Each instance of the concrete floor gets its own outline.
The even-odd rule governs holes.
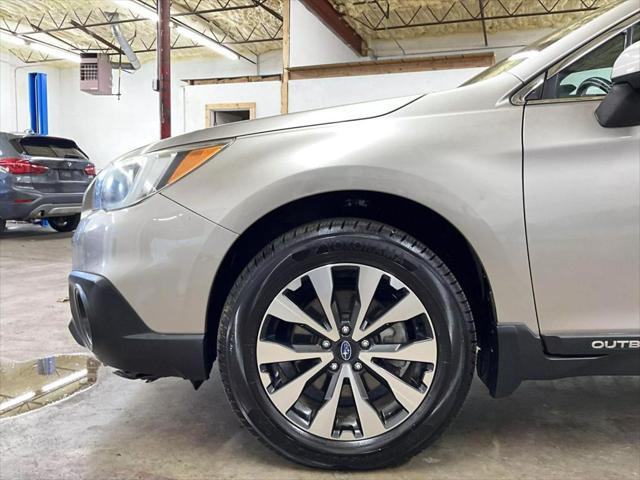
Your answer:
[[[464,409],[442,439],[403,467],[374,473],[356,474],[311,471],[291,464],[274,455],[241,428],[227,404],[217,373],[196,393],[185,380],[163,380],[150,384],[116,378],[108,368],[101,368],[97,385],[61,403],[18,417],[0,421],[0,478],[5,479],[260,479],[389,478],[398,479],[540,479],[640,479],[640,378],[608,377],[525,383],[512,397],[493,401],[479,382],[475,382]],[[10,231],[0,235],[0,359],[24,360],[50,354],[80,351],[67,332],[68,303],[60,303],[66,295],[66,277],[70,262],[70,236],[53,233],[40,227],[12,225]]]

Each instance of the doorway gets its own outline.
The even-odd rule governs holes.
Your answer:
[[[206,104],[206,127],[211,127],[241,121],[255,119],[256,103],[221,103],[219,104]]]

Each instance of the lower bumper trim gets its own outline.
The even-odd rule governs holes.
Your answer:
[[[608,375],[640,375],[640,357],[637,350],[617,351],[596,355],[564,356],[547,354],[544,349],[542,339],[531,331],[527,326],[520,324],[503,324],[494,328],[491,348],[480,349],[478,360],[478,372],[481,379],[488,387],[492,396],[497,398],[507,396],[514,392],[523,380],[550,380],[570,377]]]
[[[195,381],[207,380],[211,365],[206,365],[204,353],[204,334],[165,334],[151,331],[115,287],[103,276],[74,271],[69,275],[69,296],[73,318],[69,326],[70,331],[77,342],[92,351],[100,361],[107,365],[126,372],[128,378],[138,378],[151,379],[162,377],[179,377]]]
[[[29,218],[34,219],[39,218],[63,216],[75,215],[76,214],[81,213],[82,208],[82,204],[69,204],[65,205],[47,204],[43,204],[33,209],[29,215]]]
[[[8,190],[0,188],[0,218],[7,220],[16,220],[20,221],[43,218],[74,215],[81,212],[84,192],[68,193],[44,193],[30,189],[19,189],[15,188]]]

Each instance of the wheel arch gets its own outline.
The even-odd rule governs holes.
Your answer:
[[[480,349],[490,349],[494,328],[497,323],[490,282],[480,258],[463,234],[448,220],[433,210],[412,200],[392,194],[361,190],[343,190],[304,197],[278,207],[255,221],[236,240],[225,256],[217,272],[211,289],[207,311],[205,339],[205,357],[208,369],[212,366],[217,354],[216,350],[219,321],[226,299],[238,276],[250,260],[265,246],[277,237],[302,224],[333,217],[355,217],[384,223],[404,231],[430,247],[449,267],[463,287],[472,309]]]

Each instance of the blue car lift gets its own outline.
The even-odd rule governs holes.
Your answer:
[[[28,74],[30,117],[30,125],[33,132],[39,135],[48,135],[48,117],[47,94],[47,75],[43,73],[32,72]]]
[[[35,134],[42,135],[47,135],[48,131],[47,76],[45,73],[29,72],[28,77],[29,101],[30,113],[30,128]],[[48,227],[48,223],[45,218],[39,223],[44,227]]]

